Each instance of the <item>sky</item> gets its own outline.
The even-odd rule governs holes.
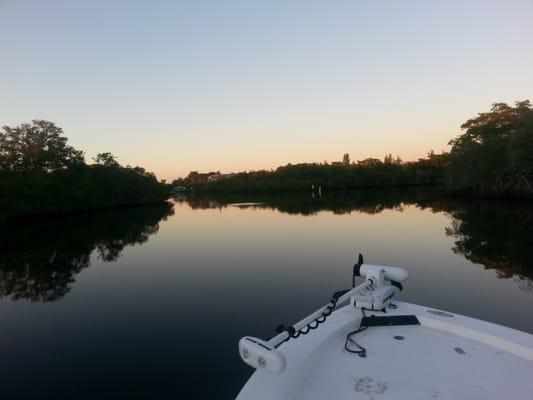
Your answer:
[[[487,111],[493,102],[533,99],[533,0],[492,0],[446,1],[429,0],[241,1],[144,1],[0,0],[0,125],[16,125],[36,119],[47,119],[62,127],[72,146],[85,151],[88,162],[98,152],[112,152],[123,165],[141,165],[163,179],[174,179],[195,170],[230,172],[273,168],[286,163],[336,161],[348,152],[353,160],[383,156],[389,152],[409,161],[426,155],[428,151],[448,150],[448,141],[462,132],[459,125],[479,112]]]

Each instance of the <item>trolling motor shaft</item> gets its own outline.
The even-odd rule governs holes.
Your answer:
[[[362,308],[372,310],[380,310],[386,307],[392,299],[401,289],[401,282],[406,280],[408,275],[405,269],[398,267],[393,267],[363,264],[359,262],[354,269],[354,273],[365,278],[365,282],[347,291],[336,299],[335,306],[350,300],[350,304],[357,308]],[[298,332],[320,319],[324,320],[331,312],[331,303],[320,308],[274,337],[267,341],[258,338],[246,336],[239,340],[239,353],[243,361],[254,368],[280,374],[285,369],[286,361],[282,353],[276,348],[291,337],[291,332]]]

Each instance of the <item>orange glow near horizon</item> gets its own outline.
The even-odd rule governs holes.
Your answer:
[[[291,163],[337,161],[347,152],[353,161],[370,157],[382,159],[388,152],[407,161],[424,157],[429,151],[447,151],[449,140],[460,134],[460,125],[477,114],[488,110],[493,102],[513,102],[530,98],[533,89],[533,1],[488,2],[481,0],[462,2],[395,1],[285,2],[277,0],[266,2],[137,2],[125,8],[120,2],[0,1],[0,41],[5,62],[0,63],[0,125],[12,126],[35,119],[46,119],[63,128],[71,146],[84,151],[89,162],[96,153],[111,152],[122,165],[138,165],[166,180],[184,177],[191,171],[233,172],[274,168]]]

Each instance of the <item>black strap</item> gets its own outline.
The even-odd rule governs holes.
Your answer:
[[[360,276],[360,269],[364,262],[363,257],[361,253],[359,253],[358,260],[358,261],[353,267],[352,286],[352,288],[355,287],[355,278],[356,276]]]

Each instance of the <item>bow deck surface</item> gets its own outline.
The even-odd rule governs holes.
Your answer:
[[[333,313],[325,323],[309,334],[282,344],[278,349],[286,356],[287,369],[279,375],[256,370],[239,395],[237,400],[286,399],[375,399],[503,399],[508,398],[533,400],[533,335],[471,318],[396,301],[397,308],[387,310],[387,314],[376,312],[367,312],[367,316],[415,315],[421,325],[372,326],[355,335],[354,339],[367,350],[365,359],[343,349],[347,333],[358,327],[362,316],[361,311],[350,306],[346,306]]]

